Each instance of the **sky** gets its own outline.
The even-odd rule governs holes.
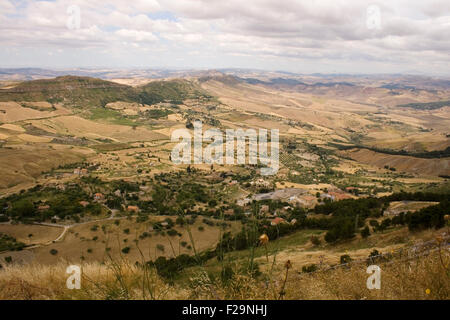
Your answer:
[[[391,0],[387,1],[295,0],[118,0],[105,1],[71,0],[38,1],[20,0],[0,0],[0,67],[74,68],[79,67],[213,69],[226,68],[244,68],[266,70],[279,70],[300,73],[399,73],[441,75],[450,76],[450,0]]]

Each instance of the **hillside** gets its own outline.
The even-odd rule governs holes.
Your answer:
[[[182,100],[202,94],[207,95],[203,92],[191,82],[184,80],[154,81],[142,86],[134,88],[130,86],[120,84],[95,78],[75,76],[62,76],[52,79],[44,79],[28,81],[23,82],[11,88],[5,89],[0,89],[0,101],[16,101],[20,102],[27,101],[33,102],[38,101],[46,101],[53,104],[58,103],[75,107],[83,108],[90,107],[104,107],[106,104],[117,101],[134,102],[145,104],[153,104],[166,101],[174,101],[180,103]]]
[[[174,79],[119,79],[123,84],[94,78],[71,76],[21,82],[9,81],[0,90],[0,244],[0,297],[27,298],[17,288],[15,277],[20,276],[31,297],[66,298],[149,298],[155,291],[139,291],[135,284],[151,274],[151,283],[165,292],[167,298],[207,298],[314,299],[347,297],[353,299],[404,298],[424,298],[423,291],[430,287],[434,298],[448,298],[448,288],[439,285],[444,279],[434,243],[428,260],[415,260],[416,264],[433,271],[429,274],[415,273],[413,279],[423,279],[417,285],[405,280],[405,291],[396,291],[394,280],[381,295],[365,290],[365,264],[370,255],[380,258],[376,252],[383,252],[383,271],[388,279],[397,279],[402,270],[409,267],[401,254],[441,236],[446,237],[449,183],[449,108],[415,110],[391,106],[391,90],[398,90],[418,101],[434,99],[444,93],[412,88],[413,84],[391,79],[284,75],[276,73],[244,75],[236,71],[232,74],[209,71]],[[187,129],[192,134],[194,120],[201,120],[205,129],[279,129],[279,171],[273,176],[261,175],[262,164],[175,164],[170,157],[176,143],[169,138],[175,129]],[[36,267],[48,274],[59,272],[66,261],[83,266],[87,277],[98,279],[97,285],[75,293],[64,290],[64,282],[55,281],[51,291],[33,291],[35,287],[52,287],[32,275]],[[120,266],[124,274],[117,275],[111,266]],[[202,283],[208,283],[215,293],[203,290]],[[126,278],[119,289],[113,279]],[[335,282],[337,291],[326,285]],[[349,293],[347,283],[352,283],[353,291]],[[288,270],[289,280],[283,285]]]

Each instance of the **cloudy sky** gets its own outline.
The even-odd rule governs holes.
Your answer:
[[[415,1],[411,0],[366,1],[314,0],[122,0],[99,1],[77,0],[34,1],[22,0],[0,0],[0,67],[37,67],[56,68],[79,67],[119,67],[214,68],[250,68],[308,73],[318,72],[327,73],[401,73],[450,74],[450,0]]]

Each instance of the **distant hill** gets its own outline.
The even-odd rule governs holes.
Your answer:
[[[73,76],[62,76],[52,79],[46,79],[27,81],[23,82],[12,88],[0,90],[0,101],[47,101],[51,103],[63,103],[69,105],[82,107],[106,105],[107,103],[120,100],[129,101],[133,100],[133,91],[132,87],[94,78]]]
[[[191,98],[203,97],[208,99],[212,97],[206,92],[193,82],[185,80],[175,79],[177,80],[161,81],[154,81],[137,88],[138,99],[140,103],[148,104],[152,104],[165,101],[169,101],[172,103],[177,104],[182,103],[183,100]]]
[[[44,79],[28,81],[23,82],[12,88],[6,89],[0,89],[0,101],[47,101],[50,103],[61,103],[75,107],[95,107],[104,106],[109,103],[118,101],[135,102],[145,104],[153,104],[166,101],[174,103],[180,103],[185,99],[201,95],[208,99],[210,96],[191,81],[185,80],[154,81],[142,86],[134,88],[130,86],[95,78],[75,76],[61,76],[51,79]]]
[[[450,106],[450,101],[437,101],[437,102],[417,103],[411,103],[407,104],[397,105],[397,107],[410,108],[421,110],[432,110],[441,108],[446,106]]]

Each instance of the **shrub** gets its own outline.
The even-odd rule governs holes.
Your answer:
[[[308,266],[303,266],[302,268],[302,272],[307,273],[315,272],[318,268],[315,264],[312,264]]]
[[[351,257],[347,254],[346,255],[342,255],[340,258],[340,263],[342,264],[346,264],[352,261]]]
[[[176,230],[172,229],[171,229],[167,231],[167,234],[170,236],[174,236],[178,235],[178,232]]]
[[[321,243],[321,241],[319,237],[317,236],[311,236],[311,238],[310,239],[312,244],[316,246],[320,245]]]
[[[180,216],[179,215],[176,219],[176,224],[180,225],[181,226],[185,225],[184,224],[184,218]]]
[[[123,252],[121,253],[128,254],[130,250],[130,247],[124,247],[121,251]]]
[[[51,249],[50,252],[51,255],[57,255],[58,253],[59,252],[55,249]]]
[[[365,226],[361,231],[361,233],[360,231],[362,237],[365,238],[366,238],[370,235],[370,231],[368,226]]]

